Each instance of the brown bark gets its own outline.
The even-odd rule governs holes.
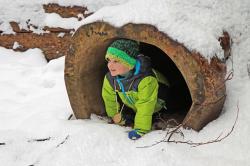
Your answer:
[[[10,35],[6,34],[5,35],[1,35],[2,32],[0,30],[0,46],[10,49],[12,49],[14,42],[17,42],[22,46],[14,50],[19,51],[24,51],[30,48],[40,48],[43,52],[48,60],[54,59],[63,56],[67,54],[71,40],[71,32],[76,31],[73,29],[66,29],[58,27],[45,27],[42,29],[48,33],[41,34],[36,34],[32,32],[32,30],[21,29],[17,22],[12,21],[10,24],[13,30],[16,34],[15,35],[11,34]],[[45,12],[50,13],[57,13],[63,17],[78,17],[79,13],[86,17],[93,13],[86,14],[88,8],[80,6],[76,6],[68,7],[60,6],[57,4],[47,4],[43,6]],[[28,19],[27,21],[27,26],[30,27],[37,28],[36,25],[32,25],[28,24]],[[64,33],[63,37],[57,36],[61,33]]]
[[[91,113],[101,114],[104,112],[102,107],[101,92],[102,80],[104,76],[105,63],[104,62],[104,56],[108,45],[117,38],[126,38],[150,44],[156,46],[166,53],[166,55],[173,61],[180,71],[186,82],[190,92],[192,100],[192,104],[183,122],[182,123],[184,127],[190,127],[197,131],[204,127],[208,123],[218,117],[223,107],[226,95],[225,84],[226,66],[224,62],[216,58],[212,58],[210,63],[201,55],[195,52],[191,52],[181,44],[174,41],[165,34],[157,30],[154,26],[142,24],[128,24],[118,28],[112,26],[104,22],[95,22],[81,27],[75,34],[72,41],[71,49],[66,57],[65,78],[66,85],[71,105],[75,114],[76,118],[89,118]]]

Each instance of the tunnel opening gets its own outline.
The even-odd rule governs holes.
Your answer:
[[[179,121],[185,128],[191,128],[197,131],[201,130],[205,125],[219,116],[226,97],[225,77],[226,73],[226,64],[217,58],[213,58],[210,62],[197,52],[193,52],[189,50],[183,45],[171,39],[167,34],[163,33],[153,26],[145,24],[134,24],[130,23],[118,28],[111,25],[105,22],[95,22],[80,27],[74,35],[65,60],[65,66],[64,77],[68,95],[74,114],[77,119],[84,119],[89,118],[92,113],[99,115],[104,115],[103,103],[101,95],[101,90],[105,67],[104,53],[113,40],[120,38],[130,39],[141,42],[141,52],[147,56],[151,57],[153,63],[153,67],[158,70],[167,77],[171,85],[168,110],[179,114],[183,118]]]
[[[168,81],[170,85],[168,89],[160,93],[166,93],[166,104],[167,110],[163,109],[159,113],[155,113],[153,117],[153,122],[156,122],[153,125],[153,129],[161,129],[166,127],[178,125],[178,124],[182,123],[188,112],[192,104],[192,100],[190,92],[186,83],[181,73],[178,68],[175,64],[169,57],[166,53],[156,46],[154,45],[143,42],[139,42],[140,53],[146,56],[150,57],[151,61],[152,68],[158,71],[165,76]],[[103,71],[103,77],[108,72],[107,63],[106,61],[105,68],[101,71]],[[112,41],[111,43],[116,40],[122,38],[116,38],[109,40]],[[128,39],[127,37],[122,39]],[[105,50],[107,50],[108,46],[107,47]],[[161,124],[159,125],[159,121]],[[161,123],[163,121],[165,123]],[[175,120],[171,121],[168,120]],[[104,104],[103,107],[104,109]]]
[[[166,102],[167,106],[167,110],[165,111],[161,111],[161,118],[166,122],[171,119],[174,119],[176,123],[181,123],[184,119],[188,112],[192,104],[192,99],[187,85],[181,73],[175,64],[169,57],[168,55],[159,48],[157,46],[142,42],[140,42],[140,51],[142,54],[151,58],[152,68],[155,69],[161,73],[166,77],[170,84],[169,88],[167,92],[167,100]]]

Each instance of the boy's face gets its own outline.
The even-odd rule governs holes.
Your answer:
[[[116,76],[125,74],[130,71],[130,68],[125,65],[121,63],[118,60],[111,58],[108,59],[108,63],[107,65],[110,72],[112,76]]]

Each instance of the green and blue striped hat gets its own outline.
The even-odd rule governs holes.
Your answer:
[[[136,63],[136,59],[139,54],[139,46],[138,42],[132,40],[124,39],[119,39],[115,41],[108,47],[107,52],[105,57],[106,61],[108,58],[113,58],[118,60],[118,61],[132,69],[135,65]]]

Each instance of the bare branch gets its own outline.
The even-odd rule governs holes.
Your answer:
[[[71,119],[73,116],[73,114],[69,114],[71,115],[67,118],[67,120],[71,120]]]
[[[229,136],[233,131],[235,127],[236,123],[238,119],[239,111],[239,104],[237,104],[237,114],[233,125],[231,129],[227,134],[222,137],[221,138],[222,132],[216,139],[205,142],[201,142],[195,143],[197,142],[191,142],[187,144],[192,145],[195,147],[198,146],[212,143],[219,142],[223,140]],[[185,142],[186,141],[182,142],[185,143]]]
[[[193,142],[189,140],[188,141],[170,140],[174,134],[181,134],[184,140],[184,135],[180,128],[186,125],[184,123],[180,124],[177,126],[172,130],[168,130],[166,135],[165,138],[153,144],[148,146],[138,147],[136,148],[146,148],[154,146],[163,142],[174,143],[187,144],[193,147],[196,147],[202,145],[214,143],[219,142],[223,140],[229,136],[233,131],[235,127],[236,123],[238,119],[239,109],[239,103],[237,103],[237,113],[236,118],[233,125],[231,129],[227,134],[222,137],[222,133],[216,138],[215,139],[204,142]],[[234,69],[233,56],[229,56],[231,57],[229,58],[232,64],[232,67],[222,84],[217,87],[215,91],[215,92],[225,86],[225,82],[230,80],[233,78],[234,74]],[[213,101],[206,102],[202,103],[195,103],[195,104],[200,106],[197,110],[203,109],[204,107],[208,105],[217,103],[218,102],[226,97],[226,95],[222,95],[222,96]],[[250,77],[250,64],[246,67],[248,67],[248,72]],[[187,119],[186,121],[188,121]]]
[[[166,137],[163,139],[151,145],[139,147],[136,148],[146,148],[154,146],[163,142],[181,144],[185,144],[189,145],[193,147],[195,147],[199,146],[213,143],[220,142],[229,136],[233,131],[236,125],[238,119],[239,111],[239,103],[237,103],[237,112],[236,117],[234,123],[229,132],[223,136],[221,135],[224,133],[222,133],[217,137],[214,139],[203,142],[194,142],[190,140],[186,141],[174,140],[170,140],[170,138],[174,135],[172,134],[176,134],[178,130],[182,127],[182,124],[178,125],[176,128],[171,131],[167,133],[168,137]]]
[[[170,140],[174,133],[177,133],[179,129],[183,126],[183,124],[179,124],[176,128],[171,131],[170,130],[170,134],[168,138],[167,137],[167,141],[171,141]]]
[[[40,142],[47,141],[51,139],[51,137],[46,138],[34,139],[28,140],[28,142]]]
[[[66,142],[66,141],[69,137],[69,135],[67,135],[63,141],[56,146],[56,148],[57,148]]]

